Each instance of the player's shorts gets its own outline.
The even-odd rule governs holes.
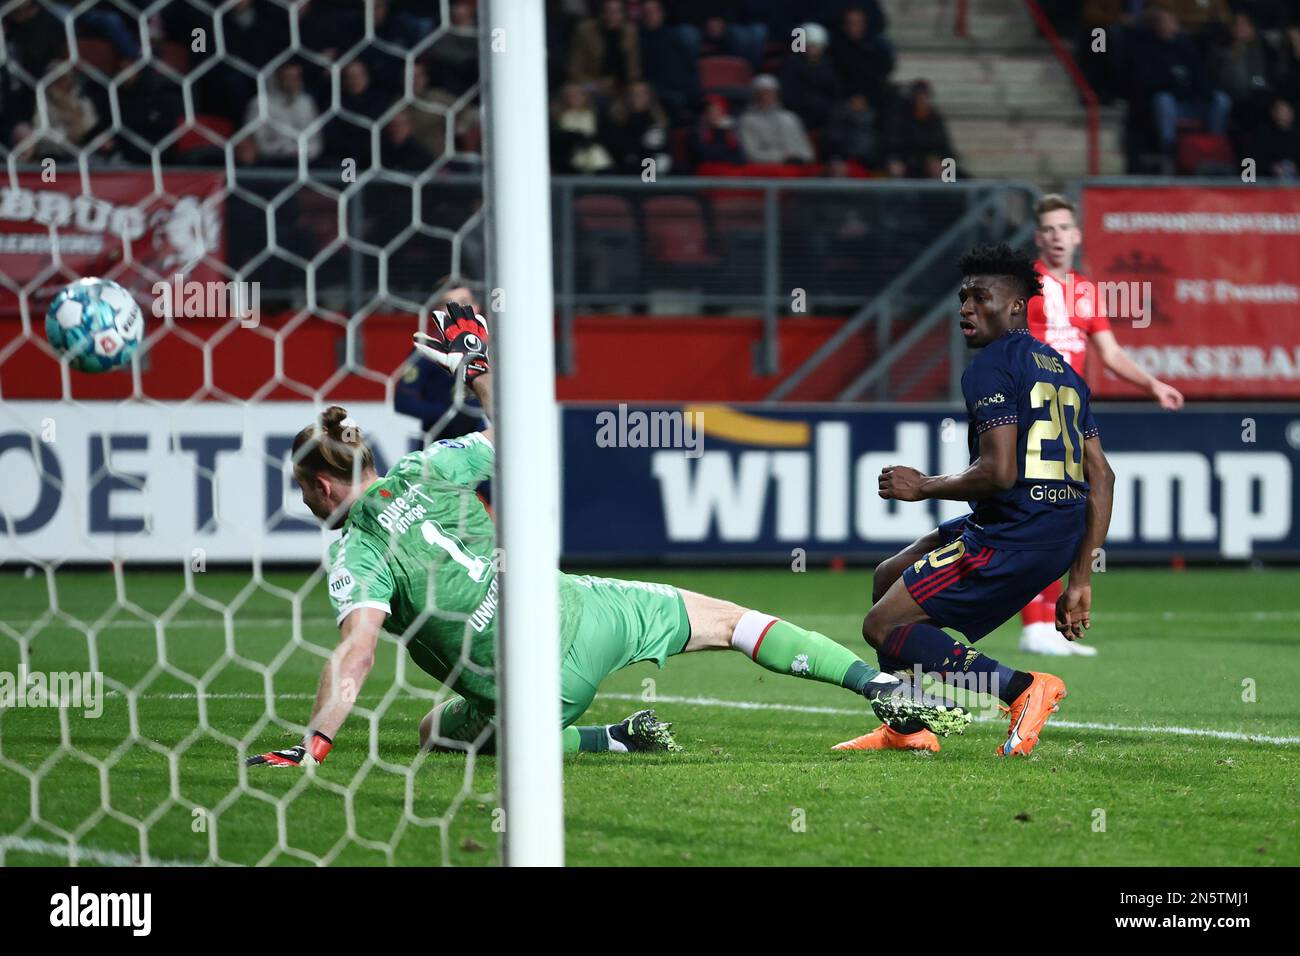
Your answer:
[[[1029,550],[1002,550],[980,544],[973,539],[967,528],[967,516],[942,523],[938,529],[943,544],[904,570],[903,581],[910,595],[936,625],[957,630],[974,643],[1015,615],[1050,583],[1060,578],[1071,565],[1076,555],[1080,539],[1072,538],[1053,548]]]
[[[573,725],[589,707],[601,682],[612,673],[631,664],[651,660],[662,667],[669,656],[682,652],[689,640],[690,627],[681,593],[669,585],[585,576],[570,577],[581,597],[581,620],[576,635],[561,664],[562,727]],[[465,749],[448,742],[475,743],[479,753],[493,753],[492,715],[487,706],[457,695],[439,707],[434,735],[445,743],[438,749]]]
[[[590,705],[602,680],[615,671],[640,661],[653,661],[662,668],[668,657],[683,651],[691,635],[684,602],[679,591],[670,585],[586,576],[570,578],[581,586],[584,599],[580,627],[562,662],[561,685],[563,727],[572,725]]]

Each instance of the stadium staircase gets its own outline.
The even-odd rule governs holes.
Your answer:
[[[1088,137],[1085,109],[1071,79],[1035,27],[1024,0],[968,0],[965,37],[957,34],[959,0],[882,0],[889,19],[889,33],[899,52],[893,80],[902,86],[915,79],[929,80],[959,157],[959,171],[965,176],[1027,179],[1054,190],[1087,173]],[[1098,170],[1103,175],[1123,173],[1122,114],[1117,108],[1101,108]]]

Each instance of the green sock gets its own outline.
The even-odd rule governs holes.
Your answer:
[[[844,687],[861,694],[869,682],[881,672],[859,658],[853,652],[820,633],[804,629],[788,622],[750,611],[737,629],[738,639],[733,637],[733,646],[750,653],[751,659],[768,670]],[[752,633],[761,627],[756,636]]]
[[[582,752],[605,752],[609,750],[609,739],[605,726],[572,726],[564,729],[562,734],[563,744],[563,753],[568,754]]]

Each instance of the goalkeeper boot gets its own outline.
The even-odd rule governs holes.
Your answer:
[[[620,723],[609,726],[608,731],[611,738],[623,744],[629,751],[668,752],[679,752],[683,749],[676,741],[671,732],[672,724],[658,719],[654,710],[648,709],[634,713]]]
[[[997,754],[1004,756],[1020,755],[1028,756],[1036,745],[1041,730],[1051,715],[1059,709],[1059,703],[1067,694],[1064,682],[1054,675],[1030,671],[1032,679],[1029,687],[1019,695],[1005,711],[1010,717],[1010,726],[1007,741],[998,748]]]
[[[894,730],[886,724],[882,725],[868,734],[834,745],[831,749],[836,751],[853,750],[913,750],[939,752],[940,744],[935,734],[928,730],[922,729],[910,734],[904,734]]]
[[[898,730],[911,723],[919,722],[926,730],[945,737],[951,734],[963,735],[973,718],[967,710],[940,697],[930,697],[915,689],[912,680],[883,682],[878,679],[869,684],[865,694],[876,716],[892,729]]]

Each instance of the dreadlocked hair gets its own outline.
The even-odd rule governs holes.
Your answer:
[[[1043,294],[1041,279],[1028,255],[1014,251],[1004,243],[993,245],[984,245],[973,248],[961,257],[958,264],[962,277],[981,275],[1006,277],[1015,281],[1026,299]]]
[[[364,439],[360,427],[349,417],[345,408],[335,405],[324,409],[317,422],[302,429],[295,437],[292,447],[292,459],[295,468],[309,474],[326,474],[344,481],[357,481],[362,474],[375,469],[373,452]]]

